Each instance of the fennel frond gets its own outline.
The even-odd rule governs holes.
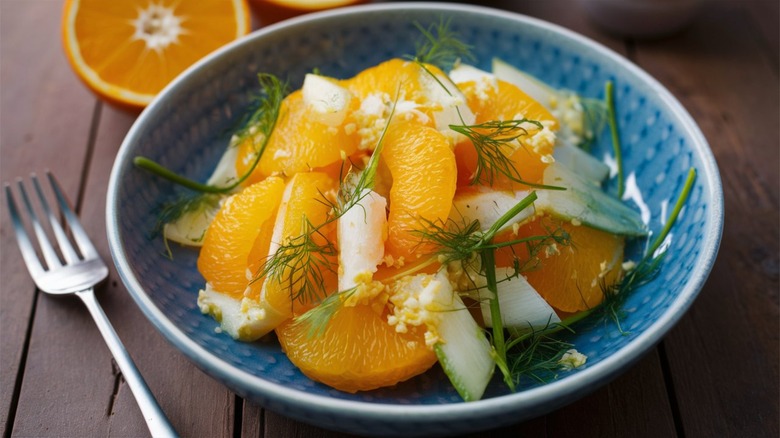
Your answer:
[[[412,59],[421,63],[425,63],[435,65],[445,71],[449,71],[455,63],[460,59],[472,60],[475,59],[472,51],[472,47],[458,39],[457,34],[450,29],[450,20],[444,21],[443,19],[436,23],[432,24],[426,28],[418,23],[414,23],[415,27],[419,30],[423,38],[417,45],[415,54]]]
[[[510,157],[519,148],[524,147],[520,142],[521,137],[528,136],[530,128],[543,129],[543,125],[538,121],[524,118],[515,120],[497,120],[471,125],[449,125],[450,129],[463,135],[470,139],[475,149],[477,156],[477,164],[471,184],[481,184],[492,186],[496,175],[501,174],[513,181],[530,187],[557,190],[564,190],[560,187],[529,182],[524,180]]]
[[[289,291],[291,304],[297,300],[303,302],[320,300],[328,296],[324,279],[327,272],[336,272],[335,262],[337,254],[336,246],[322,233],[322,226],[314,226],[305,215],[303,221],[302,233],[295,237],[287,239],[279,245],[278,249],[261,265],[260,271],[255,279],[264,278],[266,282],[272,281]]]
[[[230,193],[249,177],[259,162],[277,121],[282,102],[288,91],[288,85],[280,81],[276,76],[269,74],[259,74],[258,78],[260,85],[260,94],[256,108],[236,134],[240,138],[245,137],[251,134],[253,139],[259,132],[260,144],[256,146],[255,157],[252,164],[245,174],[241,176],[228,185],[220,186],[201,183],[180,175],[154,161],[142,156],[136,156],[133,161],[136,166],[194,191],[206,193]]]

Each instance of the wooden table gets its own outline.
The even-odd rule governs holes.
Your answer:
[[[692,309],[657,347],[615,381],[562,409],[518,425],[471,436],[597,436],[778,437],[778,275],[778,188],[779,140],[778,127],[778,0],[725,1],[709,0],[695,22],[683,33],[654,42],[609,37],[586,20],[578,3],[570,1],[495,1],[490,4],[555,22],[586,35],[623,54],[659,80],[678,97],[704,131],[719,163],[725,195],[726,221],[720,253],[713,272]],[[80,83],[67,64],[61,46],[60,30],[61,0],[0,0],[0,136],[2,181],[52,168],[77,208],[104,258],[110,259],[105,234],[105,194],[111,166],[121,141],[136,117],[100,102]],[[5,211],[0,214],[1,263],[0,298],[0,412],[4,436],[148,436],[143,419],[87,311],[77,299],[56,299],[38,292],[21,262]],[[106,312],[171,421],[183,436],[222,437],[343,436],[282,417],[246,402],[199,371],[164,339],[143,316],[113,271],[98,296]]]

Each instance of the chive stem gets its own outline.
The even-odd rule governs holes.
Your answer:
[[[489,301],[492,324],[492,342],[495,354],[495,360],[504,377],[504,381],[513,392],[515,387],[510,371],[507,365],[507,348],[504,333],[504,329],[498,297],[496,273],[495,266],[495,254],[493,248],[484,248],[480,253],[482,264],[485,268],[485,273],[487,285],[487,289],[491,292],[491,297]]]
[[[538,198],[536,191],[532,191],[532,192],[499,217],[491,227],[487,230],[482,239],[485,244],[490,243],[500,229],[513,218],[522,211],[532,205]]]
[[[655,253],[660,247],[678,218],[680,212],[686,202],[695,181],[697,175],[696,168],[691,167],[688,172],[682,191],[679,196],[672,211],[669,216],[662,230],[651,246],[647,253],[647,257],[653,258]]]
[[[137,156],[132,160],[136,166],[184,187],[197,191],[207,193],[225,193],[230,190],[218,187],[201,183],[185,177],[178,174],[150,159],[142,156]]]
[[[612,81],[607,81],[605,87],[605,97],[608,114],[608,119],[611,135],[617,170],[617,197],[621,200],[625,190],[624,173],[622,156],[621,145],[616,113],[614,97],[614,87]]]

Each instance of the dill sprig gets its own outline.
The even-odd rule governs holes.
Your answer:
[[[521,176],[510,157],[517,148],[523,147],[519,142],[520,138],[529,135],[527,124],[543,130],[543,125],[538,121],[524,118],[515,120],[497,120],[471,125],[466,124],[458,125],[450,124],[449,128],[469,138],[472,142],[477,154],[477,164],[471,184],[485,184],[491,187],[497,173],[505,176],[511,180],[531,187],[562,190],[564,188],[534,183],[523,180]]]
[[[412,59],[421,63],[425,63],[435,65],[445,71],[449,71],[456,62],[460,59],[474,60],[475,58],[472,52],[472,47],[458,39],[458,35],[450,29],[450,20],[442,20],[437,23],[431,24],[426,28],[418,23],[414,23],[415,27],[421,32],[423,38],[417,45],[415,54]]]
[[[440,245],[438,252],[439,258],[446,262],[463,261],[468,261],[478,257],[482,273],[486,279],[486,288],[492,293],[489,301],[492,323],[492,352],[494,360],[504,376],[505,383],[514,391],[514,384],[507,362],[507,350],[505,340],[504,331],[497,292],[497,282],[495,264],[495,246],[492,241],[496,234],[519,213],[533,204],[538,195],[533,191],[505,213],[487,230],[483,232],[478,221],[474,221],[459,232],[451,232],[429,221],[434,231],[418,231],[422,238],[432,241]]]
[[[477,166],[474,177],[471,182],[472,185],[485,182],[491,187],[497,171],[512,180],[530,187],[557,190],[565,190],[563,188],[524,181],[510,158],[511,154],[518,147],[523,147],[519,142],[520,137],[527,136],[529,132],[526,126],[530,124],[541,130],[545,127],[538,121],[525,118],[515,120],[499,121],[490,121],[479,124],[469,124],[465,122],[459,107],[455,106],[461,125],[449,124],[450,129],[465,136],[471,140],[477,153]],[[414,61],[450,96],[454,96],[450,90],[435,73],[430,70],[422,60],[415,58]],[[455,88],[458,87],[450,81]],[[517,146],[511,144],[517,142]]]
[[[519,275],[537,260],[538,253],[553,244],[567,245],[571,243],[569,234],[562,228],[546,227],[547,234],[536,236],[529,236],[503,242],[493,242],[495,235],[513,218],[521,211],[531,205],[537,199],[536,191],[532,193],[502,215],[487,231],[483,232],[478,220],[460,226],[455,221],[449,221],[446,227],[430,221],[426,230],[417,232],[426,240],[433,242],[439,246],[437,254],[443,263],[461,261],[466,269],[478,270],[479,274],[485,277],[485,287],[490,293],[488,303],[493,325],[490,333],[492,349],[492,356],[507,385],[513,392],[522,375],[536,376],[537,371],[559,367],[558,362],[571,345],[547,336],[564,327],[560,324],[549,326],[542,331],[524,335],[517,338],[507,339],[502,321],[501,310],[498,298],[498,283]],[[505,279],[498,279],[496,275],[495,249],[525,243],[528,253],[528,259],[522,263],[516,258],[514,262],[514,272]],[[522,350],[518,355],[512,351],[518,349]]]
[[[563,329],[571,331],[567,326],[560,324],[548,324],[548,326],[538,330],[533,329],[528,333],[512,340],[509,346],[511,352],[508,357],[509,365],[509,370],[513,384],[519,384],[522,377],[527,377],[542,383],[546,383],[550,377],[555,378],[555,371],[561,369],[560,360],[568,350],[575,346],[571,343],[555,338],[552,334]]]
[[[258,138],[260,143],[256,148],[254,161],[245,174],[241,176],[229,184],[221,186],[201,183],[178,174],[173,171],[150,159],[142,156],[136,156],[133,161],[136,166],[191,190],[204,193],[230,193],[249,177],[259,162],[274,128],[281,108],[281,103],[288,91],[288,86],[272,74],[258,74],[261,92],[256,108],[236,134],[239,139],[251,135],[253,139]]]
[[[364,169],[355,178],[354,174],[348,176],[343,180],[337,195],[337,202],[332,205],[332,220],[336,220],[358,204],[375,186],[377,172],[382,151],[384,147],[384,141],[385,137],[395,113],[400,91],[400,83],[395,97],[395,99],[386,123],[377,143]],[[323,197],[327,201],[327,198]]]
[[[297,300],[304,302],[322,299],[325,294],[325,276],[327,272],[336,272],[333,264],[337,251],[335,245],[329,241],[322,231],[323,225],[314,226],[305,215],[302,219],[302,233],[295,237],[288,239],[280,245],[276,252],[262,264],[258,278],[264,278],[268,281],[273,281],[287,289],[290,294],[291,304]]]
[[[152,231],[150,238],[154,238],[162,233],[166,255],[171,260],[173,256],[168,240],[163,231],[166,224],[170,223],[187,214],[194,213],[199,211],[212,210],[216,211],[223,196],[218,194],[200,193],[199,194],[182,196],[175,201],[163,204],[159,209],[157,217],[157,221]],[[203,235],[199,236],[198,241],[202,240],[205,234],[205,230]]]
[[[292,324],[298,326],[304,325],[307,329],[307,335],[309,338],[321,336],[324,332],[331,319],[347,299],[354,294],[357,288],[355,287],[329,295],[315,307],[295,318]]]
[[[289,92],[289,84],[281,82],[276,76],[268,74],[259,74],[258,78],[260,86],[260,92],[254,96],[254,110],[246,115],[244,120],[240,127],[234,134],[236,138],[236,144],[240,144],[248,137],[255,137],[259,131],[263,138],[256,151],[257,156],[261,156],[277,120],[279,115],[281,103]]]
[[[461,227],[454,221],[450,220],[442,224],[432,221],[421,219],[425,226],[422,230],[412,231],[419,236],[421,241],[433,242],[438,248],[436,254],[445,263],[472,259],[476,254],[485,249],[492,249],[520,242],[520,240],[498,244],[494,244],[492,241],[496,234],[519,213],[533,204],[539,196],[533,191],[498,218],[487,231],[482,231],[481,224],[476,220]]]

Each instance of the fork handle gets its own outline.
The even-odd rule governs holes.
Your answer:
[[[177,437],[178,435],[161,408],[120,340],[97,300],[95,296],[93,288],[75,293],[85,304],[91,314],[123,375],[137,401],[149,429],[153,437]]]

